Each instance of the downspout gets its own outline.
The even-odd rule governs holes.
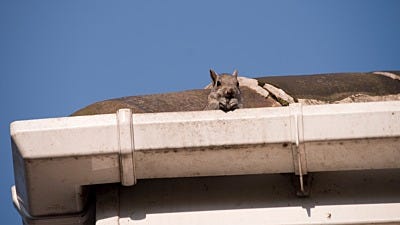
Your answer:
[[[84,187],[88,185],[111,183],[120,183],[127,186],[134,185],[137,179],[155,178],[209,176],[272,173],[295,173],[301,176],[308,172],[325,171],[400,168],[400,101],[384,102],[305,106],[296,103],[288,107],[272,108],[244,109],[229,113],[214,111],[132,114],[130,110],[123,109],[114,114],[20,121],[11,123],[11,133],[16,187],[13,189],[14,203],[22,216],[36,221],[66,215],[78,218],[86,208],[87,194]]]

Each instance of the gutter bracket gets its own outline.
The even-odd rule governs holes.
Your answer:
[[[292,142],[292,150],[294,169],[295,175],[299,175],[299,183],[300,187],[298,189],[297,193],[296,193],[299,197],[308,196],[310,191],[309,192],[310,177],[306,177],[307,183],[304,183],[305,177],[307,174],[307,167],[306,154],[304,140],[304,133],[303,116],[302,103],[293,103],[289,105],[290,109],[290,119]]]
[[[127,186],[131,186],[136,184],[135,164],[134,155],[133,123],[132,118],[132,109],[119,109],[116,114],[118,131],[118,136],[119,140],[118,141],[120,157],[120,180],[122,185]]]

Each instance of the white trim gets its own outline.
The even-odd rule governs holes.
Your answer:
[[[26,210],[31,217],[38,217],[55,214],[70,214],[82,211],[87,199],[81,187],[87,185],[122,182],[130,186],[135,179],[178,177],[206,176],[295,172],[292,147],[296,145],[291,126],[293,116],[290,107],[242,109],[233,112],[211,111],[134,114],[131,122],[125,118],[118,129],[118,117],[114,114],[21,121],[11,123],[16,190],[15,204]],[[400,168],[400,150],[398,146],[400,135],[400,101],[346,104],[302,106],[302,137],[297,138],[304,146],[304,161],[307,172],[341,170],[354,170]],[[121,152],[128,152],[134,149],[135,154],[131,161],[135,165],[127,166],[120,162]],[[131,130],[129,123],[133,124],[133,131],[122,132],[121,128]],[[119,140],[124,136],[129,140]],[[127,174],[120,175],[121,170]]]

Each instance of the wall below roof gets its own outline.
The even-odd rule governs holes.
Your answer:
[[[341,224],[400,223],[400,182],[399,169],[391,170],[332,172],[323,172],[313,173],[311,196],[307,198],[298,198],[295,194],[293,175],[287,174],[254,175],[221,177],[139,180],[135,187],[122,187],[115,185],[102,185],[97,188],[97,225],[162,224],[278,224]]]

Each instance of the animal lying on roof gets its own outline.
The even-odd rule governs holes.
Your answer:
[[[210,74],[212,81],[212,86],[210,94],[208,96],[208,101],[205,110],[217,110],[219,109],[225,112],[232,111],[239,108],[243,108],[241,93],[238,80],[238,72],[236,69],[231,76],[231,74],[223,74],[219,75],[214,71],[210,69]]]

